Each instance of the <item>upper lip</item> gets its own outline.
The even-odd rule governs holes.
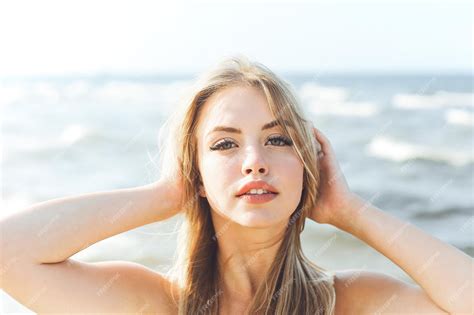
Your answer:
[[[265,181],[263,180],[259,180],[257,181],[251,181],[244,184],[238,191],[236,195],[236,196],[240,196],[248,192],[252,189],[264,189],[270,192],[277,193],[279,192],[272,186]]]

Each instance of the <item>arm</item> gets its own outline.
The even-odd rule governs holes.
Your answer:
[[[0,221],[1,243],[0,287],[18,301],[33,311],[40,313],[58,312],[65,313],[144,313],[169,313],[173,303],[169,299],[172,283],[162,275],[140,264],[122,261],[90,263],[76,261],[68,258],[82,249],[103,239],[139,226],[168,218],[178,212],[182,204],[177,202],[181,193],[169,182],[161,181],[153,184],[139,187],[98,193],[87,194],[39,203]]]
[[[387,257],[405,271],[411,278],[415,280],[430,298],[441,308],[451,313],[472,313],[473,301],[473,259],[456,248],[426,233],[410,223],[401,220],[383,211],[354,194],[352,202],[348,204],[348,213],[351,217],[338,222],[346,222],[337,227],[357,237]]]
[[[420,285],[424,292],[419,291],[387,277],[371,274],[359,282],[372,286],[374,290],[365,290],[371,294],[369,301],[385,294],[382,286],[377,287],[376,283],[390,283],[392,293],[399,297],[395,303],[401,305],[406,309],[412,309],[423,304],[430,299],[440,308],[449,312],[471,313],[473,306],[472,298],[473,290],[473,259],[456,248],[445,243],[407,222],[401,220],[379,209],[350,191],[328,139],[318,130],[314,128],[314,134],[317,140],[321,145],[321,152],[318,158],[321,176],[320,196],[309,217],[317,222],[330,224],[357,237],[378,251],[391,260],[401,268]],[[424,312],[422,307],[419,312]]]
[[[168,218],[176,213],[180,209],[170,209],[173,202],[169,200],[166,186],[158,182],[150,185],[104,192],[100,192],[56,199],[35,204],[24,210],[5,218],[0,221],[0,228],[1,236],[0,241],[1,249],[0,260],[3,267],[10,260],[27,260],[38,263],[54,263],[64,261],[69,257],[95,243],[112,236],[134,228]]]

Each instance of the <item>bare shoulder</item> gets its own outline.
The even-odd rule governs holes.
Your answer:
[[[137,288],[136,289],[135,293],[139,292],[141,299],[141,304],[138,309],[142,313],[165,314],[177,314],[177,305],[179,292],[178,287],[173,281],[167,278],[164,274],[137,263],[123,262],[127,265],[126,269],[130,272],[129,278],[131,282],[131,287]]]
[[[46,264],[38,264],[25,261],[17,261],[6,269],[2,276],[1,287],[7,293],[23,305],[39,314],[55,312],[56,313],[129,313],[152,314],[176,314],[172,297],[172,293],[177,293],[176,288],[165,276],[141,264],[125,261],[109,261],[92,263],[78,261],[70,258],[62,262]]]
[[[406,282],[384,273],[371,271],[360,269],[347,269],[335,272],[334,283],[336,294],[336,315],[343,314],[371,314],[375,313],[382,314],[449,314],[434,303],[421,287]]]

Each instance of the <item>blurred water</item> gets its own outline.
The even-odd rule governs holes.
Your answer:
[[[473,191],[474,141],[473,76],[439,76],[435,75],[403,76],[300,74],[284,76],[294,87],[312,121],[329,137],[351,188],[365,198],[372,198],[375,205],[413,223],[433,235],[473,256],[474,195]],[[184,88],[192,82],[193,77],[117,77],[41,78],[0,81],[0,98],[2,150],[2,192],[1,217],[36,202],[81,193],[122,188],[145,184],[157,179],[159,175],[154,162],[157,152],[157,130],[173,109]],[[78,258],[90,261],[117,259],[137,261],[158,270],[166,270],[176,245],[173,230],[177,217],[170,220],[139,228],[98,243],[77,254]],[[380,269],[403,276],[402,272],[384,257],[348,235],[330,227],[310,223],[304,233],[304,246],[310,257],[329,269],[366,267]],[[339,236],[323,256],[317,250],[335,235]],[[346,253],[359,258],[347,261]]]

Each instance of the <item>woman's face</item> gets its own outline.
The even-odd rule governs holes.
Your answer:
[[[291,214],[296,208],[301,198],[303,179],[303,165],[300,161],[289,138],[284,135],[279,125],[262,130],[263,126],[275,120],[271,113],[264,94],[256,88],[240,86],[225,89],[215,94],[204,104],[199,118],[197,133],[199,168],[204,187],[200,189],[200,195],[206,197],[213,211],[221,216],[232,220],[241,225],[249,227],[266,227],[278,223],[287,222]],[[264,203],[252,204],[236,196],[239,189],[246,183],[254,180],[264,180],[275,188],[278,193],[274,199]],[[218,126],[232,127],[241,132],[223,131],[212,131]],[[289,146],[284,140],[289,141]],[[279,137],[283,137],[283,142]]]

